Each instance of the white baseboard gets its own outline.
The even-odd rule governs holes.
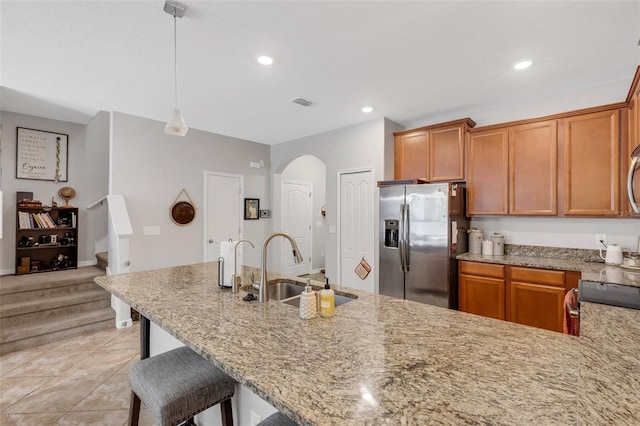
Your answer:
[[[0,275],[13,275],[15,273],[15,269],[0,269]]]

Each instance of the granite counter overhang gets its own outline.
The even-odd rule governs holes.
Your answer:
[[[396,424],[416,425],[437,423],[538,424],[578,424],[579,340],[570,336],[408,301],[341,288],[357,295],[358,299],[337,308],[334,318],[299,319],[297,308],[274,301],[261,304],[242,301],[243,293],[233,294],[214,285],[218,265],[214,262],[106,277],[95,278],[97,283],[120,298],[261,397],[303,425]]]
[[[580,272],[583,280],[623,285],[629,286],[640,287],[640,271],[637,272],[617,266],[611,266],[600,263],[587,262],[580,259],[565,259],[531,256],[510,255],[498,256],[489,256],[477,254],[465,253],[455,257],[459,260],[527,267],[555,270]]]

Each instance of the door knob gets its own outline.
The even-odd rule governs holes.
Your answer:
[[[214,241],[213,239],[209,239],[208,241],[211,245]]]

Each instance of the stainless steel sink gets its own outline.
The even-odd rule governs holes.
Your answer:
[[[267,288],[270,300],[282,301],[282,302],[292,306],[299,307],[300,299],[300,295],[304,290],[304,285],[301,283],[284,279],[279,279],[268,282]],[[357,298],[357,296],[348,294],[339,294],[335,293],[335,307],[339,306],[349,302]],[[255,284],[252,286],[248,285],[243,287],[243,290],[257,294],[259,290],[255,287],[259,284]],[[320,287],[314,285],[314,290],[319,291]]]
[[[278,281],[274,283],[269,283],[267,287],[270,300],[275,300],[279,301],[290,298],[295,296],[299,296],[304,290],[303,286],[294,284],[290,282],[282,281]]]

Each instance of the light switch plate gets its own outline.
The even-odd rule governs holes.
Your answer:
[[[160,235],[160,226],[144,226],[143,229],[143,235],[147,236],[152,235]]]

